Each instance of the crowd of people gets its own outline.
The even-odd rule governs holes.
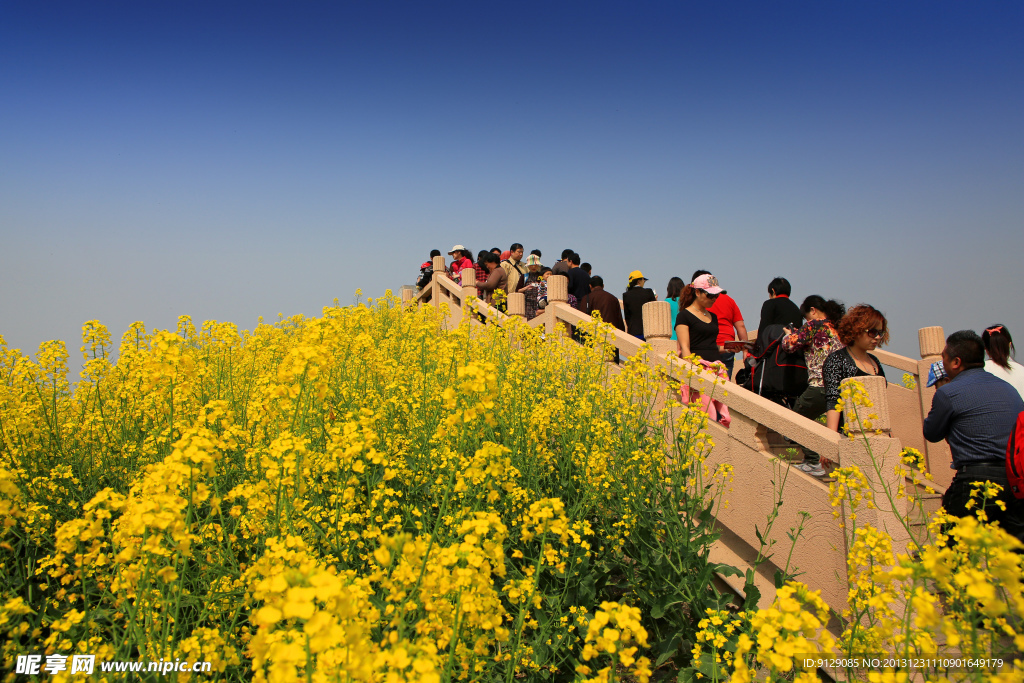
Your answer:
[[[596,309],[599,300],[607,301],[599,295],[594,301],[584,301],[596,286],[603,292],[603,279],[596,277],[599,284],[595,285],[591,265],[581,261],[579,254],[570,249],[564,250],[560,259],[549,268],[541,264],[542,252],[536,248],[527,256],[522,244],[515,243],[507,250],[503,251],[498,247],[478,252],[475,262],[471,250],[460,244],[454,245],[448,253],[452,260],[444,272],[453,280],[460,283],[463,269],[474,268],[476,287],[485,301],[504,310],[504,300],[510,292],[523,293],[526,301],[526,318],[531,319],[540,314],[547,305],[547,280],[552,275],[565,275],[568,279],[569,303],[574,307],[589,314]],[[442,254],[438,249],[430,253],[431,259],[421,265],[417,287],[422,289],[430,283],[433,273],[433,258]],[[618,328],[623,329],[620,321]]]
[[[747,367],[766,361],[764,351],[776,343],[782,353],[802,355],[807,379],[797,393],[772,397],[808,419],[822,419],[833,432],[843,429],[840,386],[845,379],[868,376],[885,377],[884,367],[872,351],[889,341],[888,323],[882,311],[864,303],[847,310],[841,302],[814,294],[798,305],[791,300],[792,286],[786,278],[776,277],[767,286],[768,297],[761,307],[755,341],[750,343],[741,310],[710,271],[697,270],[687,283],[680,277],[671,277],[665,290],[674,322],[672,335],[681,357],[692,356],[707,368],[733,379],[737,353],[742,353]],[[988,326],[981,335],[966,329],[948,336],[941,361],[934,364],[928,382],[938,387],[923,429],[927,441],[948,441],[956,474],[943,499],[945,510],[960,517],[980,508],[970,501],[973,482],[990,481],[1003,487],[997,499],[979,507],[1024,542],[1024,500],[1011,494],[1006,473],[1006,449],[1019,415],[1024,412],[1024,367],[1015,361],[1012,337],[1004,324]],[[573,249],[566,249],[551,268],[542,265],[542,251],[534,249],[524,260],[524,246],[517,243],[504,251],[498,248],[479,252],[474,262],[471,251],[460,244],[452,247],[447,275],[458,282],[463,268],[475,268],[476,287],[490,304],[504,299],[496,291],[524,293],[527,319],[537,316],[547,306],[547,280],[552,274],[567,276],[570,305],[588,315],[598,313],[602,320],[639,339],[644,339],[642,307],[658,298],[639,269],[630,273],[621,300],[605,290],[605,283]],[[812,476],[825,477],[831,464],[805,448],[805,460],[798,467]],[[419,287],[429,284],[433,273],[432,260],[421,265]],[[703,407],[712,414],[715,406],[704,397]],[[727,425],[727,410],[715,417]]]

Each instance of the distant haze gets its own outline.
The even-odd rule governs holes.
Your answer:
[[[173,330],[178,315],[232,321],[251,330],[259,316],[317,314],[336,297],[349,304],[357,287],[370,297],[412,282],[431,249],[462,243],[475,251],[516,242],[542,250],[545,265],[571,246],[620,294],[630,270],[641,269],[662,297],[669,278],[704,268],[715,273],[753,326],[773,275],[790,278],[798,304],[808,293],[873,304],[889,315],[893,352],[917,357],[917,328],[940,324],[949,332],[1001,322],[1024,341],[1024,224],[1024,3],[816,2],[771,3],[533,3],[240,3],[202,2],[4,3],[0,12],[0,331],[10,346],[32,353],[44,339],[65,339],[75,365],[82,321],[100,318],[117,339],[132,321]]]

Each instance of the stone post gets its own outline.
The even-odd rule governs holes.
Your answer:
[[[550,275],[547,280],[547,290],[548,306],[551,310],[552,314],[551,318],[548,322],[546,332],[549,335],[563,335],[567,336],[570,334],[568,325],[555,319],[555,314],[560,306],[568,308],[568,278],[563,275]]]
[[[441,287],[438,282],[438,278],[446,276],[446,261],[443,255],[432,257],[432,266],[433,272],[431,285],[431,299],[434,306],[440,309],[441,301],[440,303]]]
[[[858,406],[848,401],[844,407],[844,422],[848,432],[873,434],[880,430],[885,434],[889,434],[891,430],[887,385],[884,377],[867,376],[844,380],[841,384],[841,388],[852,382],[860,383],[865,389],[872,403],[871,407]]]
[[[891,537],[896,554],[904,551],[909,536],[904,525],[908,515],[907,501],[895,497],[904,477],[896,470],[900,461],[902,448],[899,440],[890,436],[891,424],[886,384],[883,377],[859,377],[844,380],[841,387],[851,382],[858,382],[864,386],[872,405],[868,407],[856,405],[849,401],[844,407],[844,424],[853,437],[841,440],[839,454],[841,467],[857,466],[868,481],[873,491],[875,506],[872,510],[863,503],[857,513],[857,525],[870,524]],[[896,509],[891,509],[886,489],[892,494]],[[850,513],[844,504],[844,513]]]
[[[652,362],[661,362],[663,356],[677,349],[677,343],[671,339],[673,321],[671,319],[671,305],[665,300],[645,303],[642,308],[642,317],[645,340],[651,345],[653,354]]]
[[[941,353],[945,345],[945,335],[942,326],[920,328],[918,334],[921,359],[918,363],[918,390],[922,413],[922,417],[926,417],[930,411],[936,388],[926,386],[930,366],[941,359]],[[925,453],[928,470],[933,475],[935,484],[940,491],[946,488],[951,483],[954,472],[950,467],[951,455],[946,441],[935,443],[925,442]]]
[[[919,329],[919,340],[920,354],[922,359],[940,356],[945,344],[945,336],[942,326],[934,326]]]
[[[464,268],[460,271],[462,307],[464,313],[468,313],[468,301],[469,297],[475,297],[479,294],[476,285],[476,273],[474,268]]]
[[[508,295],[507,313],[511,316],[517,316],[524,320],[526,316],[525,294],[521,293],[512,293]]]
[[[415,287],[406,285],[407,286],[402,286],[401,290],[400,290],[401,302],[403,306],[410,304],[413,300],[415,296]]]

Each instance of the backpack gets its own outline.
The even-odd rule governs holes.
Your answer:
[[[1006,471],[1009,487],[1016,499],[1024,499],[1024,411],[1018,415],[1015,425],[1008,440],[1006,454]]]
[[[421,289],[425,288],[432,281],[433,271],[432,263],[424,263],[420,270],[417,282],[417,286]]]
[[[757,343],[758,354],[753,363],[749,378],[744,377],[744,386],[755,393],[764,396],[774,396],[797,397],[806,390],[809,380],[804,352],[789,353],[782,347],[781,341],[785,333],[783,324],[765,326]]]

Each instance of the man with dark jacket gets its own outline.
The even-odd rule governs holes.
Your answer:
[[[762,332],[769,325],[780,325],[795,329],[800,327],[803,323],[804,319],[799,307],[789,298],[791,293],[791,286],[788,280],[777,276],[768,286],[769,299],[763,302],[757,334],[759,340]]]
[[[1024,541],[1024,500],[1018,499],[1010,492],[1006,469],[1007,444],[1019,414],[1024,411],[1024,401],[1012,385],[984,370],[985,354],[982,339],[970,329],[950,334],[942,353],[943,368],[950,381],[936,391],[930,411],[923,424],[923,436],[930,442],[947,441],[956,473],[942,500],[946,512],[957,517],[976,515],[982,508],[990,521],[998,521],[1005,531]],[[984,501],[981,495],[972,503],[971,498],[975,483],[991,482],[1002,486],[999,494]]]
[[[617,329],[624,332],[625,328],[619,302],[615,296],[605,291],[602,276],[593,276],[590,282],[591,292],[582,299],[581,311],[590,316],[596,312],[600,314],[602,320],[610,324]]]
[[[591,317],[595,312],[599,314],[602,321],[610,324],[617,329],[624,332],[625,328],[618,299],[613,295],[604,291],[603,280],[600,276],[592,276],[590,280],[591,292],[581,300],[580,311]],[[617,347],[614,353],[613,362],[619,363],[619,353]]]
[[[591,286],[590,277],[580,266],[580,256],[576,252],[568,256],[570,268],[567,274],[568,280],[568,293],[572,294],[577,299],[577,310],[582,310],[581,303],[583,299],[590,293]]]
[[[417,282],[417,289],[421,290],[431,283],[433,274],[433,258],[441,255],[440,250],[435,249],[430,252],[430,260],[421,264],[419,278]]]

